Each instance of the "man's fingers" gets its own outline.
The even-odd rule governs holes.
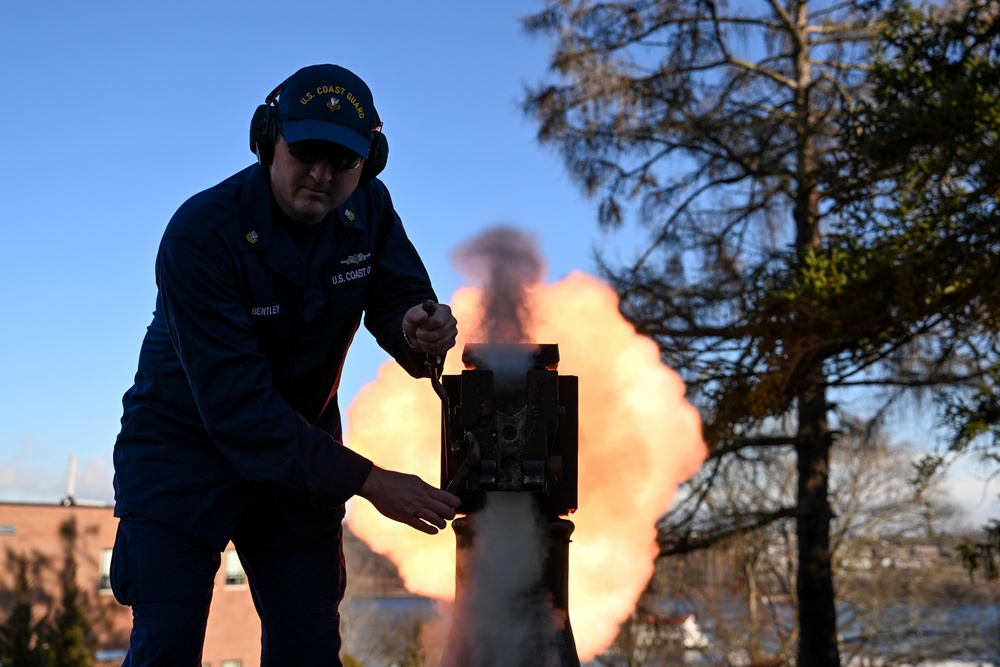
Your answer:
[[[429,499],[427,505],[416,511],[412,520],[408,524],[424,532],[432,535],[437,533],[439,529],[446,529],[448,521],[454,519],[455,515],[455,509],[448,504],[434,499]]]
[[[449,506],[439,504],[433,508],[433,510],[437,516],[441,517],[445,521],[449,521],[454,519],[456,514],[455,509]]]
[[[439,527],[425,521],[419,519],[415,519],[407,524],[420,531],[429,535],[436,535],[439,531]],[[442,529],[444,526],[440,526]]]
[[[453,509],[457,509],[461,503],[461,499],[457,496],[445,490],[433,487],[431,493],[431,498],[436,501],[446,505]]]
[[[425,323],[428,328],[435,329],[440,328],[448,324],[453,318],[450,307],[444,304],[438,304],[432,313],[430,314]]]
[[[435,527],[438,529],[444,529],[447,525],[447,521],[439,515],[431,511],[426,511],[418,517],[425,522],[424,526],[428,524]],[[436,534],[437,530],[434,531]]]
[[[439,516],[445,521],[453,519],[455,515],[455,509],[451,506],[445,503],[438,501],[431,501],[429,509],[435,516]]]
[[[452,314],[450,308],[444,305],[440,305],[433,315],[421,319],[417,319],[418,327],[428,332],[451,328],[457,326],[457,321]]]
[[[435,332],[421,332],[419,339],[422,346],[425,351],[437,354],[443,354],[450,350],[455,344],[457,333],[443,330],[439,330]]]

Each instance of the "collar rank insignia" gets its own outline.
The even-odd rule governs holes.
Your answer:
[[[249,243],[254,244],[259,240],[259,236],[256,231],[251,231],[246,234],[246,238]]]
[[[338,111],[341,107],[340,106],[340,102],[339,98],[331,97],[326,106],[332,112]]]
[[[346,209],[344,213],[346,218],[350,221],[354,221],[356,216],[355,215],[353,211],[349,209]]]

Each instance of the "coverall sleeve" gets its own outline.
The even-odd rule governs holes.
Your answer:
[[[376,252],[379,260],[373,269],[372,281],[365,307],[365,325],[382,348],[392,356],[413,377],[427,377],[428,369],[424,363],[426,355],[414,352],[406,344],[402,334],[402,320],[409,309],[428,300],[438,301],[424,264],[405,231],[402,222],[391,203],[388,191],[382,186],[375,192],[384,199],[383,207],[382,232],[379,237]]]
[[[357,492],[371,471],[372,462],[344,446],[323,430],[311,425],[292,408],[274,386],[268,359],[258,350],[257,338],[236,284],[237,271],[232,259],[202,240],[167,235],[161,243],[156,269],[167,329],[189,383],[195,405],[212,442],[246,480],[281,486],[336,505],[344,502]]]

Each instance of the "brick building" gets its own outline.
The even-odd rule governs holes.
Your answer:
[[[110,589],[109,577],[110,557],[118,524],[111,506],[98,506],[16,503],[0,502],[0,623],[7,619],[12,605],[18,557],[27,557],[30,566],[29,578],[34,584],[35,619],[40,618],[58,604],[61,594],[59,575],[63,569],[67,553],[71,553],[76,563],[78,586],[85,597],[97,643],[98,666],[120,665],[127,648],[131,621],[131,610],[117,603]],[[230,544],[223,556],[216,581],[204,648],[203,663],[204,667],[246,667],[260,664],[260,626],[238,557]]]

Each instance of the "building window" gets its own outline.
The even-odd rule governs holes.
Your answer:
[[[246,584],[246,576],[243,567],[235,550],[228,550],[225,554],[225,582],[227,586],[234,586]],[[230,667],[239,667],[239,661],[235,661]],[[227,662],[223,662],[223,667],[226,667]]]
[[[241,667],[241,660],[235,659],[237,660],[225,660],[221,662],[221,667]]]
[[[99,591],[111,591],[110,573],[111,565],[112,549],[103,549],[101,554],[100,567]]]

